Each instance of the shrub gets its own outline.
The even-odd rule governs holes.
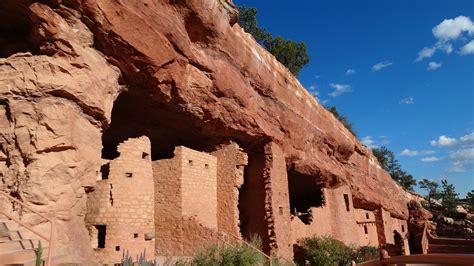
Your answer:
[[[364,246],[354,252],[353,259],[354,261],[358,262],[362,262],[371,260],[379,258],[378,249],[374,247]]]
[[[192,261],[192,265],[203,265],[207,266],[216,265],[255,265],[262,264],[265,260],[263,256],[257,251],[243,244],[241,244],[232,246],[228,245],[218,247],[215,245],[212,246],[203,250],[196,255]]]
[[[347,265],[350,263],[353,256],[353,252],[351,248],[347,247],[345,244],[340,241],[327,236],[323,237],[315,237],[305,238],[299,241],[299,244],[302,249],[302,254],[305,260],[309,260],[311,263],[311,265],[331,266],[332,265]]]

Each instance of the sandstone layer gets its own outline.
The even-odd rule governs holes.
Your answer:
[[[163,1],[139,0],[121,1],[99,0],[54,0],[37,2],[6,0],[0,4],[1,56],[0,67],[0,165],[1,189],[32,205],[41,212],[59,219],[56,235],[64,252],[72,255],[75,261],[83,261],[91,251],[90,246],[84,222],[87,190],[94,186],[103,159],[112,159],[116,145],[131,137],[148,136],[151,141],[153,159],[169,158],[175,147],[181,145],[203,151],[211,151],[219,145],[235,141],[248,154],[250,164],[268,143],[275,143],[282,151],[287,168],[294,178],[310,176],[319,187],[333,188],[348,185],[353,196],[354,207],[372,210],[383,208],[397,218],[408,219],[407,203],[410,196],[401,189],[379,165],[369,149],[363,145],[311,95],[307,92],[293,75],[237,25],[237,11],[229,0],[204,1],[192,0]]]

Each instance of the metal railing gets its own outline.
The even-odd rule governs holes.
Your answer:
[[[45,240],[49,243],[48,248],[47,261],[46,266],[52,266],[51,262],[53,246],[53,239],[54,221],[51,219],[39,213],[33,209],[17,199],[6,193],[0,190],[0,195],[1,195],[14,202],[25,208],[44,219],[50,223],[50,232],[48,237],[34,229],[31,226],[8,214],[1,209],[0,210],[0,214],[5,215],[9,219],[24,227],[36,235]]]

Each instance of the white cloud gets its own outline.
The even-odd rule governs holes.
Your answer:
[[[419,152],[414,150],[404,149],[400,154],[403,156],[407,156],[411,157],[419,155]]]
[[[376,64],[372,67],[372,71],[378,71],[382,69],[390,66],[394,64],[393,63],[389,61],[382,61],[384,62],[380,62]]]
[[[470,54],[474,54],[474,40],[472,40],[460,49],[460,54],[465,55]]]
[[[424,155],[428,155],[433,154],[436,152],[432,150],[423,150],[419,151],[415,150],[405,149],[399,154],[403,156],[415,157],[413,156]]]
[[[457,40],[465,33],[468,35],[474,35],[474,24],[469,17],[463,16],[459,16],[453,19],[446,19],[432,29],[432,32],[437,41],[432,47],[424,47],[418,54],[418,56],[415,61],[417,62],[422,60],[425,58],[431,58],[435,53],[438,50],[444,51],[445,53],[449,54],[453,51],[453,47],[451,41]],[[465,54],[474,53],[474,41],[472,41],[460,49],[460,54]]]
[[[441,160],[441,158],[434,156],[430,157],[422,158],[421,161],[426,162],[430,162],[437,161]]]
[[[461,149],[451,152],[450,152],[449,156],[451,159],[463,161],[463,160],[467,160],[471,161],[474,160],[474,146],[473,148],[469,148]]]
[[[361,143],[371,149],[380,147],[381,146],[386,145],[390,143],[390,140],[385,136],[379,136],[377,140],[373,139],[375,138],[371,136],[366,136],[361,139]]]
[[[349,69],[346,71],[346,75],[352,75],[357,73],[355,69]]]
[[[466,169],[463,163],[461,162],[454,162],[447,170],[450,172],[465,172],[466,170]]]
[[[416,103],[414,101],[414,97],[411,96],[400,100],[399,103],[400,104],[408,105]]]
[[[369,148],[375,148],[379,146],[375,145],[375,141],[373,140],[372,136],[367,136],[361,139],[361,143],[368,147]]]
[[[447,136],[441,135],[438,140],[433,140],[429,143],[433,146],[452,146],[457,143],[457,140],[453,138],[451,138]]]
[[[460,146],[473,145],[474,143],[474,132],[471,133],[466,135],[459,138],[460,139],[453,138],[443,135],[438,138],[438,140],[433,140],[429,143],[433,146],[447,146],[462,145]]]
[[[428,58],[432,57],[437,49],[436,47],[424,47],[418,54],[418,56],[416,60],[414,61],[420,61],[424,59],[424,58]]]
[[[474,24],[469,17],[459,16],[453,19],[446,19],[432,29],[432,32],[435,37],[443,41],[456,40],[463,32],[467,32],[469,35],[474,34]]]
[[[332,83],[328,85],[335,90],[327,95],[334,97],[336,97],[344,93],[352,91],[351,90],[351,86],[346,84],[340,84]]]
[[[442,63],[434,62],[436,61],[433,61],[429,62],[427,69],[428,70],[435,70],[441,67],[442,65]]]

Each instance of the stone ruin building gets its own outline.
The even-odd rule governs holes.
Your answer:
[[[145,0],[116,1],[104,0],[3,0],[0,8],[0,191],[17,199],[55,222],[53,230],[43,218],[28,211],[20,211],[5,198],[0,196],[1,213],[18,218],[44,234],[53,231],[54,256],[65,256],[65,262],[117,262],[127,250],[133,257],[146,250],[147,258],[158,256],[191,256],[198,248],[223,238],[249,239],[253,235],[261,236],[264,252],[291,259],[298,239],[314,235],[329,235],[346,243],[358,246],[396,246],[409,252],[406,242],[410,237],[408,203],[414,196],[400,188],[380,166],[370,150],[362,144],[304,88],[294,76],[237,24],[237,10],[230,0],[149,1]],[[394,240],[395,231],[405,242],[404,246]]]

